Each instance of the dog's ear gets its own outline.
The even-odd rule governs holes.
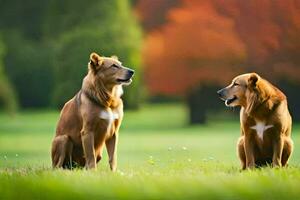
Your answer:
[[[259,79],[259,75],[255,73],[251,73],[251,74],[248,80],[248,86],[252,88],[255,88]]]
[[[117,56],[116,55],[113,55],[110,57],[116,60],[119,60]]]
[[[103,58],[96,53],[94,52],[90,54],[90,57],[89,68],[95,72],[97,72],[98,69],[102,66],[103,62]]]

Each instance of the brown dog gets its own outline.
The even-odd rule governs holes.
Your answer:
[[[238,76],[234,78],[231,84],[225,88],[218,91],[220,98],[223,99],[227,107],[241,106],[240,116],[241,128],[241,136],[238,141],[237,148],[238,153],[243,169],[257,167],[272,163],[273,166],[286,166],[293,149],[293,143],[291,139],[291,130],[292,120],[288,110],[287,101],[286,96],[278,89],[255,73],[250,73]]]
[[[115,58],[102,57],[95,53],[90,54],[90,61],[88,65],[88,73],[84,79],[81,90],[70,100],[63,107],[57,127],[55,137],[52,144],[52,163],[54,167],[72,168],[75,164],[80,166],[84,166],[89,169],[96,167],[96,162],[101,160],[104,144],[106,146],[109,158],[109,162],[111,170],[115,171],[117,166],[117,160],[116,155],[119,129],[123,116],[123,105],[121,97],[123,92],[122,85],[127,85],[131,83],[134,71],[125,67]]]

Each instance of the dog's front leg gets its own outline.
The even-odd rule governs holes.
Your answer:
[[[95,149],[94,148],[94,134],[91,132],[86,131],[82,131],[82,135],[81,133],[82,138],[82,142],[84,153],[85,158],[86,162],[85,167],[88,169],[95,169],[96,167]]]
[[[106,146],[109,158],[109,161],[110,167],[112,171],[116,171],[117,165],[117,149],[118,135],[116,134],[114,134],[111,138],[106,141]]]
[[[254,154],[253,143],[252,145],[250,136],[245,136],[245,140],[244,144],[246,159],[246,168],[254,168],[255,166],[255,161]]]
[[[282,164],[281,163],[282,154],[283,150],[284,142],[283,138],[281,136],[277,136],[279,137],[277,138],[273,141],[273,149],[274,149],[272,161],[272,165],[275,167],[281,167]]]

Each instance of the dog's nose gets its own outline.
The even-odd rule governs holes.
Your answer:
[[[133,76],[134,74],[134,70],[129,70],[128,72],[130,76]]]
[[[217,91],[217,93],[219,96],[220,97],[224,96],[223,95],[223,90],[225,89],[221,89]]]

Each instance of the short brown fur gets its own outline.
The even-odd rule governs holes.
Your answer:
[[[241,163],[243,169],[258,167],[268,164],[275,166],[286,166],[293,150],[293,142],[291,138],[291,133],[292,119],[288,110],[287,102],[287,98],[280,90],[254,72],[238,76],[234,78],[231,84],[218,92],[221,98],[225,100],[225,104],[230,107],[241,106],[240,116],[241,128],[241,136],[238,141],[237,146],[237,150]],[[258,130],[263,129],[263,134],[259,137]]]
[[[117,155],[116,155],[118,139],[118,132],[123,116],[123,103],[121,98],[122,92],[122,85],[131,83],[131,78],[133,75],[133,70],[126,68],[115,58],[102,57],[95,53],[90,54],[90,61],[88,65],[88,73],[83,81],[81,90],[70,100],[64,106],[61,112],[56,131],[56,134],[52,144],[52,165],[56,168],[72,168],[75,166],[85,166],[87,169],[96,168],[96,163],[101,160],[104,146],[106,146],[109,158],[109,162],[111,170],[115,171],[117,166]]]

